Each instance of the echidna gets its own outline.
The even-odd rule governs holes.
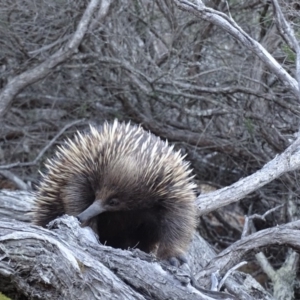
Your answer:
[[[66,214],[76,216],[85,225],[91,226],[98,235],[101,243],[114,247],[124,249],[136,247],[146,252],[154,251],[159,259],[183,259],[196,225],[195,187],[190,176],[191,170],[181,154],[173,151],[173,147],[159,138],[137,126],[116,122],[112,124],[106,123],[100,128],[90,127],[90,133],[76,133],[74,140],[68,139],[63,147],[58,147],[54,158],[48,160],[46,165],[48,172],[43,177],[36,193],[36,203],[34,211],[34,223],[43,226],[57,217]]]

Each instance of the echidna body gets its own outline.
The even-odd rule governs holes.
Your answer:
[[[65,145],[58,148],[54,158],[48,161],[46,165],[48,171],[43,177],[36,195],[36,204],[34,214],[34,223],[44,226],[49,222],[59,216],[66,214],[77,216],[83,224],[91,226],[99,236],[100,241],[104,244],[123,249],[136,247],[146,252],[156,251],[157,257],[161,259],[180,258],[184,255],[196,225],[195,187],[191,179],[189,165],[183,158],[179,152],[175,152],[168,144],[152,134],[145,131],[140,127],[115,121],[113,124],[105,123],[100,129],[90,126],[90,132],[85,134],[77,133],[74,140],[67,140]]]

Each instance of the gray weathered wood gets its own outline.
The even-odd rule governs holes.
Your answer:
[[[214,293],[209,296],[203,293],[191,285],[191,276],[189,268],[185,265],[178,269],[165,263],[156,261],[155,257],[144,253],[136,249],[129,251],[124,251],[99,244],[95,235],[89,228],[81,228],[75,218],[65,216],[52,222],[51,228],[46,229],[30,224],[31,218],[30,213],[33,203],[33,195],[28,192],[10,191],[0,191],[0,290],[6,291],[17,290],[22,294],[49,299],[213,299],[224,299],[224,293]],[[221,269],[222,263],[217,260],[212,260],[216,255],[209,244],[198,235],[196,235],[191,245],[188,257],[190,268],[194,277],[199,278],[198,274],[204,275],[196,286],[209,289],[210,277],[215,269]],[[250,276],[246,277],[235,271],[234,277],[230,276],[226,283],[227,289],[243,296],[238,299],[256,299],[252,295],[253,286],[257,284]],[[270,295],[261,288],[260,295],[263,299],[273,299]],[[236,259],[230,263],[226,257],[228,268],[234,265]],[[248,286],[244,285],[247,280]],[[229,299],[233,297],[225,296]]]

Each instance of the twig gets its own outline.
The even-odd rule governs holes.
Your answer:
[[[228,270],[220,282],[218,286],[218,290],[220,290],[229,276],[230,276],[231,273],[247,263],[246,261],[243,261],[241,262],[235,266],[233,267],[229,270]]]
[[[274,286],[274,295],[275,299],[294,299],[294,288],[296,283],[295,279],[298,270],[299,254],[292,250],[290,250],[285,261],[281,267],[281,268],[275,271],[265,256],[262,252],[256,254],[256,258],[259,264],[263,270],[268,276],[271,280]]]
[[[4,165],[0,166],[0,170],[2,170],[9,169],[17,167],[25,167],[36,165],[36,164],[41,158],[44,154],[54,143],[67,129],[73,126],[83,122],[86,120],[82,119],[81,120],[77,120],[70,123],[64,126],[55,136],[39,153],[38,155],[33,161],[29,162],[22,163],[18,162],[6,165]]]
[[[300,249],[300,220],[282,225],[266,229],[260,231],[243,238],[230,246],[221,252],[210,261],[206,267],[206,270],[201,271],[194,277],[198,278],[202,278],[203,274],[207,274],[207,269],[211,274],[219,270],[221,275],[225,273],[234,266],[241,261],[244,256],[248,253],[255,251],[260,248],[272,245],[287,245],[296,249]]]
[[[298,88],[300,91],[300,46],[295,36],[293,28],[290,25],[286,20],[283,14],[279,4],[277,0],[272,0],[275,17],[277,28],[284,39],[290,48],[294,50],[296,53],[296,76],[298,83]],[[300,94],[298,93],[297,97],[299,101],[300,99]]]
[[[0,174],[14,183],[20,190],[24,190],[27,191],[31,190],[31,187],[28,185],[22,180],[17,176],[11,172],[6,170],[0,170]]]
[[[250,36],[232,19],[225,14],[211,8],[205,6],[202,1],[197,1],[198,5],[186,0],[175,0],[174,2],[181,10],[187,11],[200,18],[218,26],[227,32],[239,41],[247,48],[257,55],[268,67],[284,84],[288,86],[297,98],[299,97],[299,87],[298,83],[275,59],[260,43],[255,40]]]
[[[55,67],[70,57],[76,50],[82,41],[87,31],[93,15],[97,8],[99,4],[100,0],[91,0],[86,9],[81,19],[73,36],[66,46],[60,49],[46,60],[42,63],[34,68],[26,71],[15,77],[5,86],[0,94],[0,117],[3,117],[9,106],[13,100],[16,95],[27,86],[45,77],[52,72]]]
[[[250,231],[249,228],[249,221],[251,221],[255,219],[259,219],[265,221],[266,216],[280,208],[281,208],[285,205],[283,204],[281,204],[267,211],[262,215],[256,214],[254,214],[250,216],[245,216],[245,222],[242,234],[242,237],[244,237],[248,235]]]

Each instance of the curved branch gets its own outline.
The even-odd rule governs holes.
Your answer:
[[[230,18],[225,14],[215,10],[211,8],[206,7],[201,1],[197,1],[198,5],[186,0],[174,0],[175,4],[182,10],[187,11],[200,18],[214,24],[218,26],[227,32],[239,41],[247,48],[259,57],[269,68],[285,85],[289,87],[298,100],[299,98],[299,87],[297,81],[291,76],[288,73],[274,58],[261,44],[252,38],[231,18]]]
[[[203,271],[199,272],[196,277],[197,278],[207,277],[208,275],[213,273],[218,270],[222,273],[224,273],[235,265],[240,262],[245,255],[250,252],[258,249],[264,247],[272,245],[288,245],[294,248],[300,249],[300,221],[290,222],[290,223],[271,228],[265,229],[243,238],[230,246],[213,258]]]
[[[216,191],[201,195],[197,199],[197,203],[201,215],[206,214],[221,207],[238,201],[247,195],[286,173],[300,168],[300,137],[298,137],[283,153],[277,156],[262,168],[253,174],[236,182],[229,186]]]
[[[13,100],[16,95],[23,89],[27,86],[45,77],[52,72],[55,67],[67,59],[75,52],[82,41],[87,31],[93,15],[97,8],[99,4],[100,0],[91,0],[84,13],[77,27],[76,31],[71,39],[64,48],[62,48],[52,55],[49,58],[39,65],[32,69],[24,72],[21,74],[13,78],[3,89],[0,95],[0,117],[3,117],[9,106]]]

